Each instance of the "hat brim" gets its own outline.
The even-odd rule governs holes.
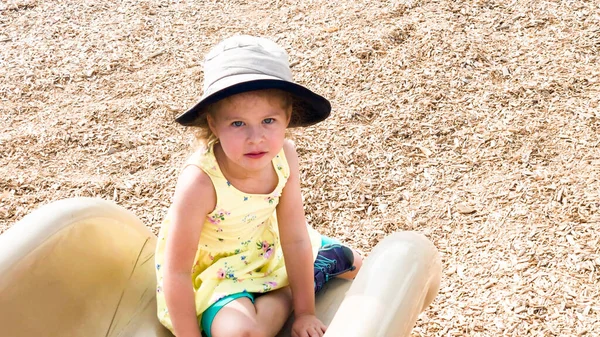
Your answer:
[[[313,125],[324,120],[330,115],[331,109],[331,105],[329,101],[323,97],[302,86],[292,82],[270,78],[258,79],[241,82],[231,85],[201,98],[199,102],[190,109],[182,114],[176,117],[175,121],[180,124],[186,126],[198,125],[198,120],[204,117],[207,106],[225,98],[240,93],[258,90],[271,89],[279,89],[288,92],[294,96],[292,114],[292,116],[289,127],[303,127]]]

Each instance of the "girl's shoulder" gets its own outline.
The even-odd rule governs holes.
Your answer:
[[[295,143],[291,140],[286,138],[284,141],[283,145],[283,149],[284,151],[286,156],[293,155],[291,154],[296,155],[296,147]]]
[[[184,200],[188,199],[205,200],[209,209],[213,209],[216,203],[216,192],[210,174],[211,160],[207,159],[208,149],[205,147],[195,150],[186,161],[180,171],[175,191],[175,197]]]
[[[187,165],[182,170],[178,178],[175,193],[175,198],[178,199],[203,200],[205,205],[208,206],[207,210],[212,210],[216,205],[216,194],[212,180],[207,173],[200,168],[194,165]]]
[[[283,174],[283,176],[286,180],[289,178],[291,170],[290,163],[290,157],[294,163],[294,158],[297,158],[296,150],[295,149],[295,144],[291,140],[285,139],[283,145],[282,149],[280,151],[273,160],[273,163],[279,172]]]
[[[216,176],[220,177],[222,174],[218,166],[213,150],[213,146],[209,145],[205,145],[196,149],[189,157],[183,165],[182,170],[189,166],[195,166],[210,176]]]
[[[291,172],[298,169],[299,165],[298,163],[299,161],[295,143],[291,140],[287,139],[286,138],[283,145],[283,149],[284,159],[288,168]]]

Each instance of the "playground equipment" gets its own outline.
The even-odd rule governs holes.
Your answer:
[[[155,296],[154,250],[156,238],[135,215],[114,203],[100,199],[76,198],[63,200],[44,206],[28,215],[0,236],[0,336],[23,337],[39,336],[54,337],[84,336],[91,337],[166,337],[173,336],[156,319]],[[388,337],[409,336],[420,312],[424,310],[437,295],[441,272],[441,264],[436,248],[423,236],[413,232],[402,232],[389,235],[374,248],[354,281],[336,280],[330,281],[317,297],[317,315],[329,327],[325,336],[330,337],[342,336],[353,337],[363,336]],[[278,336],[290,336],[290,320]]]

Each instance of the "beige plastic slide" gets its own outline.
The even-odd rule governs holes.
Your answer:
[[[153,256],[156,238],[135,215],[114,203],[100,199],[77,198],[63,200],[44,206],[25,217],[0,236],[0,336],[23,337],[81,337],[115,337],[120,336],[143,337],[166,337],[172,335],[157,322],[155,307],[155,281]],[[409,231],[391,235],[378,244],[366,260],[361,271],[353,282],[338,280],[331,281],[317,298],[317,314],[329,327],[326,336],[409,336],[419,313],[429,305],[438,292],[441,270],[441,263],[436,249],[424,236]],[[278,336],[289,336],[289,323]]]

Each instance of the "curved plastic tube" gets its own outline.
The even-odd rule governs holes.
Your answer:
[[[439,291],[441,272],[441,262],[437,249],[425,236],[414,232],[398,232],[390,235],[375,246],[371,253],[364,261],[362,268],[353,282],[341,279],[334,279],[328,282],[316,298],[316,313],[320,320],[328,326],[325,337],[404,337],[410,335],[419,314],[429,306]],[[291,333],[292,318],[276,337],[289,337]]]
[[[42,207],[25,217],[0,236],[0,336],[22,337],[41,336],[55,337],[72,336],[104,337],[133,336],[163,337],[172,335],[158,323],[154,300],[155,292],[154,251],[156,238],[135,215],[114,203],[98,199],[77,198],[62,200]]]
[[[23,337],[35,336],[60,337],[76,336],[103,337],[129,336],[134,337],[166,337],[172,335],[157,322],[155,300],[155,279],[153,257],[156,238],[135,215],[114,203],[98,199],[77,198],[62,200],[42,207],[24,218],[0,236],[0,336]],[[317,316],[329,326],[326,336],[337,337],[409,336],[419,313],[429,305],[438,292],[441,270],[439,257],[434,246],[422,235],[409,232],[391,234],[377,245],[367,259],[354,282],[337,279],[330,281],[317,297]],[[278,336],[289,336],[290,321]]]
[[[330,337],[342,336],[349,337],[367,336],[372,337],[409,337],[419,315],[432,302],[439,290],[441,271],[441,262],[438,252],[431,242],[422,235],[414,232],[398,232],[390,235],[380,242],[366,259],[361,269],[331,321],[325,336]]]

